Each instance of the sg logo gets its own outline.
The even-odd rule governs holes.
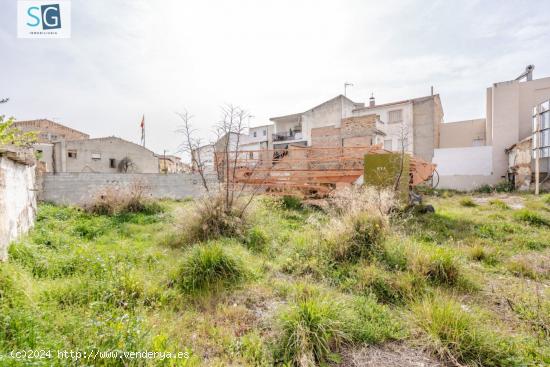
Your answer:
[[[27,26],[32,27],[37,27],[41,25],[43,30],[57,29],[61,29],[61,14],[59,4],[52,4],[50,5],[32,6],[27,9],[27,14],[31,19],[26,24]]]

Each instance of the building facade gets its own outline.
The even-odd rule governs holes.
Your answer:
[[[107,137],[82,140],[74,140],[62,141],[54,143],[54,157],[53,172],[78,172],[123,173],[159,173],[159,162],[157,156],[151,151],[142,146],[117,137]]]
[[[495,83],[486,90],[486,118],[440,124],[441,145],[435,152],[434,163],[438,164],[438,170],[440,174],[440,187],[463,190],[470,190],[485,184],[493,185],[508,178],[510,168],[510,158],[508,154],[516,144],[523,141],[533,135],[533,108],[550,99],[550,77],[533,80],[532,73],[533,67],[529,66],[524,74],[514,80]],[[541,172],[545,173],[549,172],[548,165],[544,161],[541,165]],[[459,171],[454,167],[463,167]]]

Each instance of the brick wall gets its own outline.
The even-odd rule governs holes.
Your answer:
[[[47,173],[44,177],[42,197],[44,201],[60,204],[85,204],[91,201],[103,190],[107,187],[128,187],[137,182],[144,184],[152,198],[160,198],[180,199],[200,196],[203,192],[200,175],[188,173],[176,174],[121,174],[99,173],[59,173],[55,174]],[[209,176],[208,180],[212,184],[216,182],[216,177]]]

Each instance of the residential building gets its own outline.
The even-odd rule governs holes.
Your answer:
[[[53,172],[54,158],[54,143],[56,142],[68,140],[80,140],[89,139],[89,135],[56,122],[46,119],[38,119],[34,120],[18,121],[14,122],[13,126],[24,132],[32,132],[36,133],[37,141],[34,145],[34,149],[37,154],[39,162],[43,164],[46,172]]]
[[[259,150],[267,150],[273,148],[273,143],[272,139],[274,128],[275,127],[271,124],[265,125],[254,127],[249,128],[247,135],[241,135],[241,139],[239,143],[239,150],[249,152],[249,158],[259,158]]]
[[[295,145],[310,146],[312,138],[311,134],[312,130],[316,128],[333,126],[339,129],[343,118],[352,116],[352,111],[357,108],[364,106],[364,104],[354,102],[350,99],[342,95],[340,95],[304,112],[270,118],[270,120],[274,123],[272,139],[274,148],[284,148],[290,145]]]
[[[199,147],[191,152],[192,156],[192,171],[198,171],[199,167],[202,167],[203,172],[208,173],[216,173],[215,162],[215,148],[214,144],[207,144]]]
[[[181,158],[173,155],[156,154],[159,162],[159,169],[161,173],[165,173],[170,174],[177,173],[190,172],[191,170],[187,164],[183,163]]]
[[[114,173],[159,173],[159,162],[157,156],[150,150],[142,146],[117,137],[93,138],[92,139],[59,141],[54,144],[53,154],[54,158],[53,167],[53,172],[91,172]]]
[[[386,134],[382,145],[386,150],[395,151],[404,150],[431,163],[434,153],[434,149],[439,146],[439,128],[444,116],[439,94],[376,105],[374,95],[370,98],[368,106],[358,107],[352,111],[353,116],[379,115],[378,129]]]
[[[533,80],[532,73],[534,68],[531,64],[519,77],[513,80],[495,83],[486,89],[486,117],[481,119],[444,123],[440,124],[440,148],[435,150],[434,163],[438,164],[439,187],[466,190],[472,189],[485,184],[495,185],[500,181],[507,179],[510,168],[510,158],[508,154],[516,144],[523,141],[533,135],[533,128],[534,108],[541,105],[546,101],[550,100],[550,77]],[[541,161],[541,171],[545,173],[549,172],[547,158]]]
[[[439,95],[429,96],[376,105],[374,95],[370,98],[368,107],[363,103],[357,103],[342,95],[336,97],[302,113],[271,118],[274,124],[273,144],[275,148],[291,145],[312,146],[312,138],[319,138],[324,135],[329,136],[339,136],[340,132],[330,130],[344,128],[343,122],[347,123],[347,131],[341,138],[354,138],[355,144],[369,145],[374,144],[382,144],[385,149],[392,151],[399,151],[404,147],[406,152],[416,155],[428,161],[432,161],[434,149],[439,146],[439,127],[443,119],[443,111]],[[361,135],[356,131],[351,133],[350,126],[356,127],[360,125],[362,117],[367,117],[369,129]],[[352,144],[350,139],[347,144]],[[345,145],[343,140],[340,145]]]
[[[78,140],[89,139],[89,135],[56,122],[46,119],[37,119],[38,120],[15,121],[13,126],[24,132],[35,132],[37,135],[37,139],[39,143],[51,143],[66,140]]]

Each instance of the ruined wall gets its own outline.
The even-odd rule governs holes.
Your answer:
[[[197,197],[203,194],[203,190],[199,174],[184,173],[178,174],[121,174],[99,173],[61,173],[55,174],[47,173],[44,177],[43,200],[59,204],[85,204],[91,201],[102,191],[108,187],[128,187],[137,182],[142,183],[153,198],[159,198],[181,199],[191,197]],[[214,184],[218,181],[215,176],[208,176],[209,183]]]
[[[27,153],[22,153],[15,149],[13,150],[5,148],[0,148],[0,260],[6,260],[8,253],[8,245],[20,235],[27,232],[34,225],[36,211],[35,168],[32,161]]]

